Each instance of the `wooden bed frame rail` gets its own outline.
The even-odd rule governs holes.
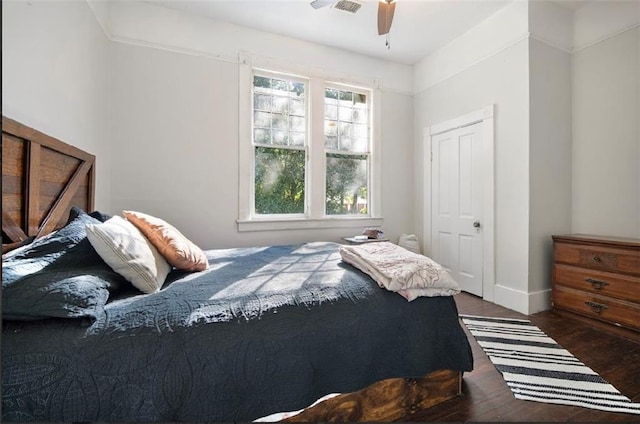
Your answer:
[[[359,391],[339,395],[307,408],[298,414],[282,420],[286,422],[387,422],[405,419],[420,411],[455,398],[461,394],[462,372],[447,370],[441,370],[432,373],[422,378],[395,378],[379,381]]]

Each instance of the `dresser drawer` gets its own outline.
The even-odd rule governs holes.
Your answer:
[[[565,243],[557,242],[554,247],[554,253],[555,261],[599,270],[626,273],[632,274],[640,276],[640,250],[626,249]]]
[[[554,307],[572,311],[588,317],[612,323],[624,327],[640,331],[640,305],[635,303],[628,302],[573,289],[558,285],[554,286],[552,295]]]
[[[605,296],[617,298],[640,303],[640,277],[636,277],[622,274],[618,274],[590,269],[561,264],[554,264],[554,284],[558,284],[584,291]]]

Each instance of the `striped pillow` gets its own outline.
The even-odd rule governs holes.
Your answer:
[[[111,268],[144,293],[151,293],[159,291],[172,268],[157,250],[134,225],[123,218],[118,216],[114,216],[102,224],[86,224],[87,237],[93,247],[100,256]]]

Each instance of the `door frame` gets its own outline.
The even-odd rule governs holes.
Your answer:
[[[431,210],[432,198],[432,137],[452,130],[482,122],[483,145],[481,151],[482,164],[481,171],[484,184],[482,191],[483,213],[483,269],[482,273],[483,283],[483,300],[494,301],[495,269],[495,209],[494,205],[495,199],[494,132],[494,105],[490,105],[473,112],[424,128],[423,133],[424,146],[423,187],[423,251],[429,255],[432,232],[432,214]]]

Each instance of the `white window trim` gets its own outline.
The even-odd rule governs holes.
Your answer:
[[[347,216],[325,215],[324,202],[307,202],[308,208],[305,215],[252,215],[254,196],[252,189],[252,182],[255,177],[254,152],[252,141],[252,115],[253,111],[252,88],[253,65],[250,55],[240,52],[239,63],[239,202],[238,231],[254,231],[344,228],[359,228],[371,226],[382,226],[381,193],[381,113],[380,90],[376,88],[367,88],[371,93],[371,112],[372,122],[369,183],[370,198],[369,216]],[[309,179],[307,196],[312,195],[325,197],[324,178],[318,178],[325,166],[325,158],[321,143],[309,143],[308,148],[310,161],[307,173]],[[317,84],[317,77],[327,81],[337,81],[341,84],[349,84],[340,78],[318,77],[315,71],[306,72],[311,77],[308,88],[310,96],[323,96],[324,84]],[[310,119],[319,122],[324,122],[324,110],[316,110],[310,106]],[[324,125],[311,125],[312,138],[324,138]],[[352,87],[361,87],[363,83],[354,83]],[[269,64],[269,68],[273,71],[280,70]],[[297,68],[293,74],[301,74]]]

